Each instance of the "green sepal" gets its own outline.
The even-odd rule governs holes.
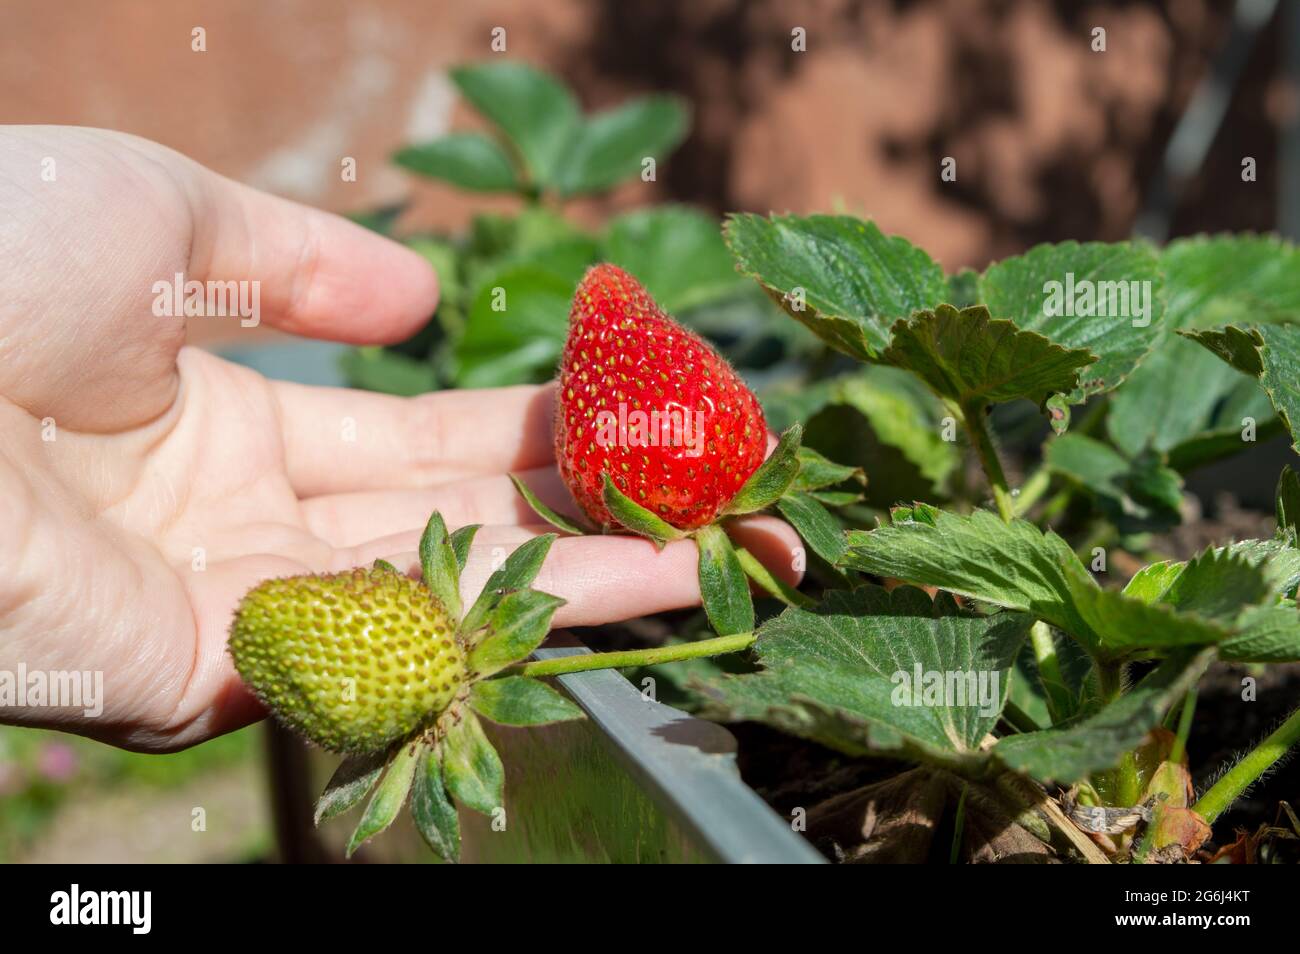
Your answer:
[[[446,791],[443,776],[441,751],[435,746],[424,746],[415,774],[411,798],[411,815],[417,829],[435,855],[447,862],[458,863],[460,854],[460,834],[458,814]]]
[[[757,512],[773,504],[783,496],[791,486],[800,470],[798,454],[802,438],[802,424],[794,423],[783,433],[776,448],[742,486],[723,511],[724,515],[737,515]]]
[[[314,824],[318,826],[324,821],[345,813],[356,805],[368,794],[380,777],[388,756],[388,752],[379,752],[346,756],[332,775],[317,802],[314,814]]]
[[[829,507],[840,508],[861,502],[864,498],[865,494],[848,491],[838,491],[814,490],[805,492],[807,496]]]
[[[721,527],[715,524],[698,529],[694,536],[699,549],[698,573],[702,602],[711,625],[717,634],[723,636],[751,632],[754,628],[754,611],[747,578],[729,538]]]
[[[835,463],[811,447],[800,446],[797,451],[799,469],[790,489],[794,491],[816,491],[839,484],[851,479],[865,487],[867,483],[866,476],[862,468]]]
[[[778,510],[786,521],[790,523],[803,541],[820,557],[833,566],[843,557],[846,551],[846,544],[842,525],[812,494],[799,492],[789,494],[778,501]]]
[[[629,531],[646,537],[653,541],[659,549],[667,542],[683,538],[687,535],[677,528],[672,526],[651,511],[635,503],[617,488],[608,474],[604,474],[603,501],[617,523]]]
[[[449,541],[455,556],[457,567],[462,573],[467,562],[472,543],[481,525],[477,524],[472,524],[459,528],[450,535]]]
[[[440,513],[435,510],[431,515],[419,543],[419,554],[424,584],[445,607],[452,619],[460,619],[462,607],[459,591],[459,566],[455,552],[450,543],[446,526]]]
[[[494,673],[530,655],[545,638],[556,609],[565,603],[563,599],[536,590],[524,589],[505,593],[487,619],[485,635],[480,637],[469,655],[469,668],[480,678]]]
[[[363,843],[382,832],[394,821],[406,800],[412,784],[417,761],[418,745],[406,744],[394,755],[382,780],[374,792],[359,823],[353,833],[346,849],[346,856],[350,858]]]
[[[736,548],[735,553],[742,569],[748,578],[756,583],[766,592],[786,605],[805,608],[815,605],[814,600],[778,578],[751,554],[743,548]]]
[[[534,726],[585,718],[580,708],[549,685],[537,679],[521,676],[505,676],[477,682],[471,688],[469,704],[477,714],[497,724],[513,726]]]
[[[540,569],[557,535],[550,533],[538,536],[522,544],[511,553],[500,568],[491,574],[479,596],[462,621],[459,632],[466,638],[484,626],[493,610],[507,592],[526,588],[532,583]]]
[[[500,757],[487,738],[476,715],[467,708],[460,711],[460,721],[449,728],[442,742],[443,764],[447,789],[459,801],[467,807],[489,816],[503,805],[504,770]]]
[[[379,569],[400,575],[400,573],[394,565],[388,561],[378,558],[374,561],[373,568],[375,569]]]
[[[511,474],[509,476],[516,489],[533,511],[549,524],[566,533],[580,536],[595,532],[595,528],[580,518],[571,518],[559,513],[543,503],[529,487],[517,475]]]

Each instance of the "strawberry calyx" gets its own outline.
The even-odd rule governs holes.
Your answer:
[[[544,639],[563,599],[529,588],[556,535],[537,536],[514,551],[490,578],[474,604],[463,611],[458,584],[477,525],[449,533],[440,514],[432,514],[420,542],[421,579],[412,580],[381,559],[369,570],[267,581],[246,595],[232,625],[230,649],[240,673],[278,718],[324,747],[347,753],[317,804],[317,823],[350,809],[375,790],[347,846],[348,856],[390,825],[410,795],[414,821],[432,850],[450,861],[459,853],[459,822],[452,800],[489,815],[503,802],[501,761],[483,729],[481,719],[513,725],[537,725],[583,717],[580,709],[550,686],[532,677],[504,672],[528,657]]]
[[[539,677],[589,670],[651,664],[739,651],[751,645],[756,635],[751,631],[656,649],[570,656],[525,663],[546,636],[561,599],[530,587],[558,534],[542,534],[519,546],[489,578],[474,603],[463,610],[458,587],[478,526],[467,526],[449,534],[441,515],[433,513],[419,543],[421,578],[413,581],[384,559],[349,573],[268,581],[248,593],[233,623],[230,649],[240,672],[277,718],[323,745],[346,753],[316,804],[317,825],[368,800],[347,845],[348,856],[389,827],[405,805],[428,847],[447,862],[460,859],[460,832],[457,804],[488,815],[500,810],[504,797],[504,769],[484,725],[535,726],[585,717],[581,709]],[[352,703],[341,702],[329,685],[346,692],[352,666],[378,664],[367,652],[368,639],[381,648],[387,670],[403,687],[376,702],[376,693],[359,693]],[[447,666],[423,675],[410,659],[428,655],[420,627],[429,613],[439,641],[454,640],[452,647],[439,649],[454,660],[454,681]],[[395,713],[412,718],[407,728],[376,735],[372,725],[391,726]],[[278,594],[277,612],[268,611],[262,594],[268,587]],[[330,733],[322,736],[312,730],[323,712],[329,715]],[[304,674],[311,679],[286,692],[280,684]],[[344,614],[342,627],[333,624],[331,614]]]

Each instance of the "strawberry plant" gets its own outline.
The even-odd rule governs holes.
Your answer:
[[[1106,547],[1087,546],[1081,555],[1050,526],[1078,496],[1085,526],[1104,525],[1100,539],[1142,553],[1152,527],[1178,521],[1183,470],[1250,445],[1257,431],[1290,427],[1292,407],[1300,253],[1282,242],[1252,237],[1183,240],[1161,250],[1134,243],[1042,246],[973,275],[947,279],[924,251],[852,217],[738,216],[726,228],[737,265],[832,349],[869,366],[897,369],[918,378],[962,429],[985,474],[993,505],[955,493],[943,509],[929,503],[896,504],[872,529],[848,529],[832,562],[849,577],[813,605],[790,608],[758,629],[756,673],[716,677],[698,686],[715,718],[763,722],[853,756],[884,755],[918,763],[905,788],[940,792],[939,805],[961,806],[968,834],[1003,830],[1002,841],[965,846],[977,858],[1026,851],[1023,828],[1065,819],[1044,807],[1042,785],[1065,788],[1072,818],[1054,826],[1057,849],[1089,860],[1180,859],[1197,852],[1215,819],[1300,737],[1299,712],[1196,799],[1185,762],[1198,679],[1213,659],[1262,665],[1300,660],[1295,476],[1285,471],[1278,488],[1276,535],[1210,546],[1186,561],[1158,560],[1140,568],[1122,589],[1102,586]],[[993,407],[1013,401],[1031,401],[1051,424],[1040,467],[1017,488],[1008,480],[990,423]],[[900,802],[898,782],[858,793],[858,822]],[[809,521],[783,507],[782,512],[811,540]],[[1054,484],[1063,503],[1038,504]],[[1053,300],[1072,285],[1076,298]]]
[[[502,805],[502,767],[478,720],[537,725],[581,714],[536,677],[591,668],[649,666],[752,649],[751,669],[693,679],[693,706],[717,720],[759,722],[852,757],[899,759],[916,767],[813,808],[811,831],[834,838],[853,830],[847,858],[892,858],[954,816],[952,857],[1174,862],[1194,856],[1212,835],[1212,824],[1300,739],[1300,713],[1294,713],[1200,794],[1193,789],[1187,753],[1200,678],[1214,661],[1261,666],[1299,661],[1300,477],[1285,469],[1276,490],[1276,532],[1138,566],[1122,587],[1103,585],[1107,554],[1153,551],[1152,529],[1181,519],[1182,473],[1292,421],[1287,377],[1296,253],[1289,245],[1255,237],[1183,240],[1161,251],[1137,244],[1044,246],[984,271],[947,279],[923,251],[856,219],[735,216],[726,233],[740,268],[832,350],[865,367],[809,363],[808,428],[794,422],[768,452],[767,417],[756,396],[707,341],[673,321],[627,270],[600,264],[576,286],[560,368],[555,432],[557,463],[578,512],[564,516],[515,483],[539,515],[563,533],[635,532],[657,545],[690,536],[698,544],[700,590],[713,637],[656,648],[526,663],[560,601],[528,588],[555,535],[543,535],[516,551],[465,613],[456,581],[475,528],[449,533],[435,513],[420,545],[424,579],[415,583],[383,565],[336,576],[267,582],[247,596],[231,632],[239,672],[284,721],[324,747],[349,753],[320,801],[321,820],[347,810],[375,788],[349,850],[388,826],[409,794],[416,823],[435,852],[454,859],[459,838],[453,801],[490,813]],[[840,404],[860,410],[877,441],[913,463],[913,487],[933,487],[942,505],[912,500],[877,510],[864,500],[865,474],[801,443],[820,415]],[[794,525],[822,566],[804,592],[787,586],[727,538],[731,517],[771,508]],[[1015,402],[1039,408],[1047,435],[1037,468],[1012,486],[991,409]],[[1128,314],[1065,314],[1050,300],[1058,283],[1126,288]],[[923,430],[930,421],[954,445],[959,425],[988,482],[988,497],[942,461]],[[1143,372],[1170,360],[1207,370],[1197,381]],[[1171,409],[1161,420],[1120,420],[1148,402]],[[689,418],[703,442],[659,440]],[[750,586],[786,609],[757,613]],[[1248,413],[1235,445],[1226,423],[1244,408]],[[822,447],[846,447],[834,428]]]
[[[703,617],[672,621],[681,640],[661,648],[597,655],[591,665],[630,666],[693,658],[689,674],[657,666],[681,704],[720,720],[759,722],[853,758],[901,760],[913,767],[812,807],[809,832],[856,860],[942,855],[980,860],[1070,858],[1095,862],[1205,858],[1216,821],[1300,740],[1300,715],[1293,714],[1197,792],[1192,782],[1198,687],[1209,668],[1242,667],[1251,679],[1300,660],[1298,479],[1284,470],[1275,490],[1276,529],[1209,532],[1187,487],[1198,470],[1291,432],[1300,410],[1294,381],[1300,360],[1300,251],[1270,236],[1198,236],[1156,247],[1142,242],[1046,244],[983,269],[948,275],[925,251],[854,216],[733,215],[721,233],[704,213],[671,205],[618,215],[595,233],[565,219],[565,204],[651,170],[685,135],[687,111],[672,98],[650,97],[589,117],[559,81],[521,64],[496,63],[455,70],[452,80],[488,127],[400,150],[397,165],[467,190],[517,196],[517,214],[476,216],[467,234],[408,237],[441,274],[442,300],[426,331],[399,347],[352,352],[347,365],[354,384],[402,393],[547,380],[557,370],[556,461],[575,506],[561,514],[516,480],[530,506],[561,533],[637,533],[657,545],[688,537],[698,544]],[[475,760],[448,761],[448,733],[484,689],[556,664],[515,661],[487,678],[467,661],[445,708],[430,688],[380,718],[406,741],[346,761],[322,803],[325,814],[357,802],[395,751],[411,753],[428,771],[391,767],[367,814],[390,819],[412,777],[418,806],[487,805],[459,775]],[[795,590],[729,540],[730,520],[756,511],[776,512],[796,529],[808,549],[805,582]],[[650,437],[699,422],[700,454]],[[381,572],[359,571],[327,586],[389,589]],[[476,637],[443,606],[469,661]],[[953,833],[951,846],[918,846],[917,831]],[[747,661],[717,667],[706,656],[748,648]],[[436,851],[453,856],[449,834],[425,831]],[[396,585],[439,593],[427,564],[424,582]],[[311,736],[311,725],[286,710],[285,719]],[[420,795],[430,771],[444,781]]]

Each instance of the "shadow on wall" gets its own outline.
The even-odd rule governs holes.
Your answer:
[[[236,179],[325,208],[356,212],[414,195],[409,227],[460,230],[472,212],[513,205],[413,181],[386,162],[394,148],[473,122],[445,78],[450,65],[490,57],[491,30],[506,29],[507,55],[555,70],[576,85],[588,109],[651,90],[678,91],[696,106],[695,132],[653,185],[632,184],[636,202],[670,197],[722,210],[852,211],[931,249],[948,269],[980,265],[1038,241],[1125,237],[1176,118],[1228,30],[1231,0],[1151,0],[1112,6],[1021,0],[975,5],[959,0],[904,2],[839,0],[797,6],[775,0],[670,0],[647,5],[595,0],[491,0],[472,6],[416,0],[300,0],[113,4],[112,13],[93,0],[8,9],[0,46],[0,120],[107,125],[161,141]],[[1278,66],[1278,30],[1269,30],[1246,70],[1224,127],[1175,224],[1175,232],[1273,227],[1276,125],[1286,107]],[[578,218],[598,220],[633,197],[618,193],[575,209]],[[1242,154],[1260,157],[1258,182],[1244,186],[1237,171]],[[955,159],[956,181],[939,180],[944,157]],[[355,158],[357,181],[344,181],[339,163]],[[1092,29],[1106,30],[1106,51],[1092,50]],[[804,30],[805,51],[790,49],[794,29]],[[205,49],[192,48],[201,27]]]
[[[1041,241],[1125,238],[1178,115],[1229,31],[1232,2],[1152,2],[1093,7],[1066,2],[827,2],[795,12],[779,1],[702,3],[675,0],[656,4],[602,3],[587,47],[561,67],[578,86],[609,97],[626,82],[677,90],[696,103],[696,132],[666,170],[666,184],[675,197],[724,210],[808,212],[843,207],[931,249],[947,268],[978,266]],[[1287,107],[1279,69],[1278,30],[1264,30],[1205,166],[1186,191],[1175,233],[1275,227],[1277,127]],[[1241,156],[1260,156],[1258,182],[1241,183]],[[791,52],[791,30],[798,25],[806,30],[806,53]],[[938,172],[945,157],[956,159],[956,181],[942,183]],[[1093,51],[1093,29],[1105,29],[1105,52]]]

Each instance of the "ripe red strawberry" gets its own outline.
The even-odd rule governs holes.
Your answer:
[[[711,523],[765,458],[768,432],[759,402],[728,364],[708,343],[667,316],[637,280],[615,265],[603,264],[591,268],[576,290],[560,369],[555,438],[559,471],[581,509],[602,528],[615,524],[602,499],[604,473],[626,496],[679,529],[692,530]]]

